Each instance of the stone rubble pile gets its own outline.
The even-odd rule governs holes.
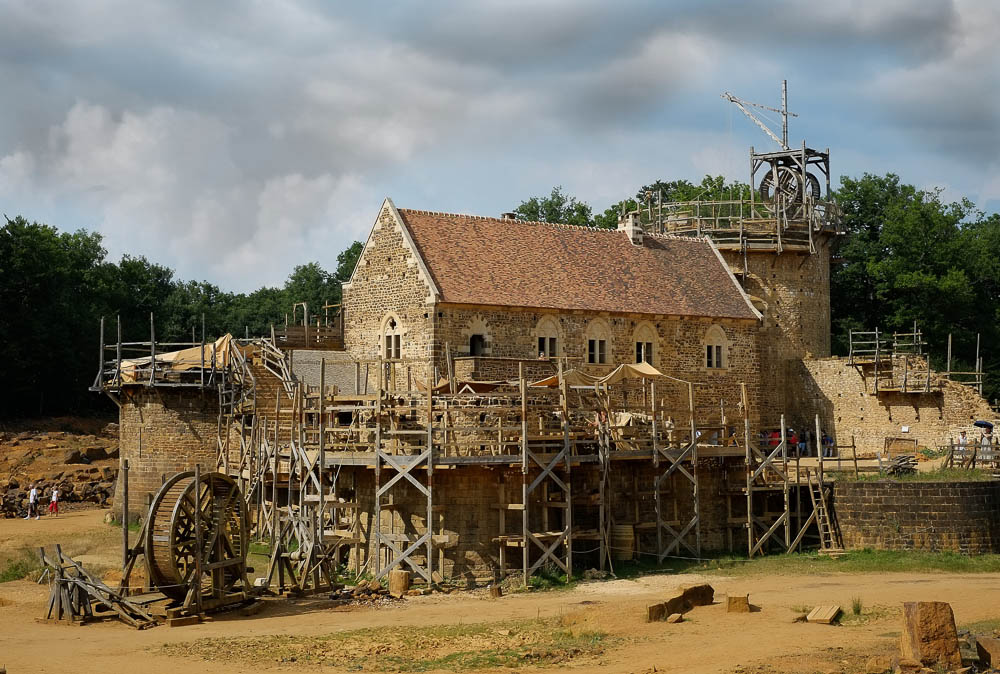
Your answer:
[[[39,489],[39,514],[45,516],[53,487],[60,489],[60,509],[84,503],[106,507],[114,492],[114,485],[118,475],[119,453],[116,424],[109,424],[100,436],[53,431],[45,432],[0,432],[0,518],[24,517],[27,513],[28,495],[32,483]]]

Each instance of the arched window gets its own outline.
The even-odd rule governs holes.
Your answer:
[[[728,341],[724,330],[719,325],[712,325],[706,332],[704,341],[705,365],[707,369],[724,369],[729,366]]]
[[[383,320],[382,339],[382,354],[385,359],[401,359],[401,340],[403,329],[396,316],[390,315]]]
[[[561,332],[558,320],[551,316],[543,316],[536,326],[535,335],[538,357],[555,358],[559,356],[561,351]]]
[[[588,325],[585,336],[586,352],[586,364],[604,365],[610,362],[612,344],[610,327],[604,319],[594,319]]]
[[[635,348],[635,362],[640,363],[644,362],[653,365],[658,341],[658,336],[655,327],[647,322],[638,324],[633,334],[633,340]]]

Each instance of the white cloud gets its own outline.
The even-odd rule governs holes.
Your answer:
[[[33,175],[35,167],[35,160],[32,154],[24,151],[16,151],[0,158],[0,194],[15,194],[22,193],[30,187],[33,181]]]
[[[225,278],[228,285],[243,289],[282,282],[293,266],[314,259],[332,269],[339,251],[364,232],[359,206],[371,209],[375,199],[358,175],[325,173],[311,178],[300,173],[273,176],[263,182],[246,178],[235,163],[234,135],[226,124],[210,116],[161,106],[141,113],[127,110],[116,116],[103,106],[81,101],[71,107],[64,121],[51,129],[49,146],[39,168],[31,154],[17,151],[0,159],[0,196],[13,199],[23,189],[56,190],[88,213],[114,254],[128,252],[171,262],[182,278]]]
[[[314,260],[332,269],[337,253],[365,232],[386,192],[400,204],[495,214],[558,184],[600,210],[655,178],[699,180],[706,172],[746,180],[746,145],[771,146],[756,129],[717,97],[723,91],[775,105],[779,80],[788,77],[796,119],[792,137],[808,132],[812,144],[831,147],[835,172],[889,171],[917,184],[946,184],[957,193],[1000,198],[997,78],[992,49],[1000,22],[992,1],[961,0],[915,6],[912,2],[736,3],[726,7],[698,2],[651,3],[628,6],[570,0],[336,7],[305,1],[143,4],[116,0],[69,4],[40,0],[13,0],[0,9],[0,84],[6,96],[0,111],[0,207],[9,214],[44,215],[68,230],[83,226],[104,232],[111,254],[136,253],[174,267],[181,278],[206,278],[227,288],[246,289],[282,281],[295,265]]]

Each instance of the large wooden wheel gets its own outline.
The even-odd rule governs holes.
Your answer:
[[[194,472],[183,472],[175,475],[164,483],[150,507],[145,546],[145,557],[151,585],[170,597],[183,600],[196,582],[202,593],[223,594],[245,579],[245,561],[247,553],[247,519],[244,502],[232,477],[219,473],[203,473],[197,486]],[[199,505],[202,536],[201,550],[197,546],[196,523],[197,504]],[[197,560],[200,555],[202,576],[197,578]]]

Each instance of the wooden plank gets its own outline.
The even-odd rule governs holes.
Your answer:
[[[812,609],[806,618],[807,622],[821,624],[831,624],[837,619],[841,612],[840,606],[836,605],[821,605]]]
[[[265,608],[265,601],[257,600],[247,606],[243,607],[240,611],[241,615],[249,617],[259,613]]]

